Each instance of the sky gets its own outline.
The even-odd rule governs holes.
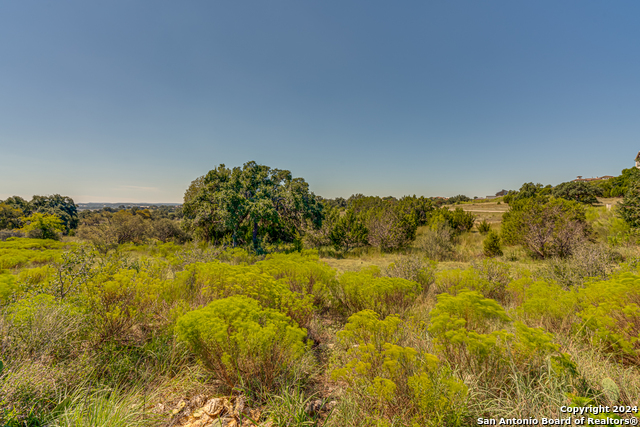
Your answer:
[[[368,195],[487,196],[503,189],[518,189],[524,181],[555,185],[579,176],[616,175],[632,165],[640,146],[640,1],[522,1],[502,0],[400,1],[217,1],[111,0],[107,2],[7,0],[0,3],[0,197],[57,194],[71,196],[77,202],[180,202],[191,181],[222,164],[232,168],[251,161],[287,171],[306,180],[315,194],[331,198],[359,193]]]

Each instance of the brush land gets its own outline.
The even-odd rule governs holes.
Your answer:
[[[110,207],[79,211],[70,197],[36,195],[30,202],[15,196],[0,203],[0,426],[189,426],[193,427],[280,426],[471,426],[506,420],[579,419],[565,408],[604,405],[604,412],[584,414],[593,423],[630,423],[640,404],[640,215],[639,172],[635,167],[608,181],[545,186],[530,183],[495,199],[404,197],[400,199],[355,195],[348,199],[324,199],[309,193],[307,183],[287,172],[252,163],[230,170],[222,165],[191,183],[182,206]]]

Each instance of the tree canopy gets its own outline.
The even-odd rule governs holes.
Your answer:
[[[290,171],[270,168],[252,161],[229,170],[223,163],[205,175],[193,181],[185,193],[183,210],[185,226],[196,234],[199,238],[209,241],[220,241],[229,238],[235,247],[238,243],[252,241],[254,248],[258,249],[262,240],[277,241],[294,241],[306,220],[320,226],[323,215],[322,206],[313,193],[309,191],[308,185],[303,178],[293,178]]]

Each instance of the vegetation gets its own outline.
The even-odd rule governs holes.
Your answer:
[[[636,193],[630,192],[619,208],[610,209],[560,194],[570,185],[555,189],[529,183],[504,197],[510,201],[501,221],[477,218],[460,196],[455,206],[412,195],[398,199],[355,195],[347,199],[322,200],[309,192],[305,182],[285,172],[252,163],[230,170],[223,166],[194,181],[186,193],[184,211],[136,208],[105,209],[79,212],[77,225],[65,209],[45,211],[48,202],[9,198],[0,204],[3,238],[0,242],[0,426],[162,426],[211,425],[400,427],[476,425],[479,418],[566,418],[559,408],[565,405],[639,406],[640,400],[640,255],[634,211]],[[62,198],[50,197],[51,203],[72,204]],[[638,416],[635,412],[597,416]]]

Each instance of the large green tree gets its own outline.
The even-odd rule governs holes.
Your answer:
[[[560,184],[553,189],[552,195],[557,198],[562,198],[567,200],[571,200],[586,204],[594,204],[598,202],[596,197],[604,194],[600,188],[583,181],[572,181]]]
[[[53,195],[43,196],[34,195],[29,204],[31,211],[56,216],[61,220],[67,233],[72,229],[78,228],[78,216],[77,207],[72,198],[66,196],[62,196],[58,194]]]
[[[229,236],[234,246],[241,242],[251,241],[257,250],[264,238],[273,241],[293,241],[301,230],[307,219],[319,226],[322,220],[322,207],[314,194],[309,191],[308,184],[301,178],[293,178],[290,171],[270,168],[252,161],[229,170],[224,164],[192,182],[185,194],[183,210],[185,226],[202,239],[216,241]]]

